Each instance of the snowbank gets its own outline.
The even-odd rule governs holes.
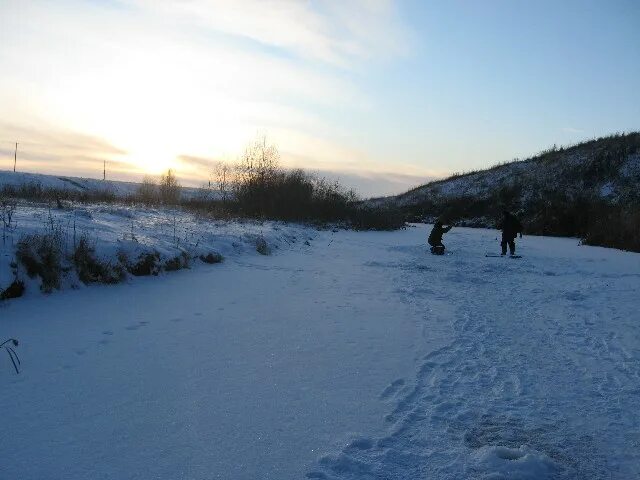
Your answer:
[[[144,208],[113,205],[83,205],[61,210],[28,204],[20,204],[13,215],[12,228],[4,229],[4,242],[0,237],[0,290],[8,287],[16,277],[27,284],[27,292],[37,292],[42,285],[41,279],[29,279],[23,265],[15,262],[15,253],[20,240],[32,235],[42,236],[55,234],[59,237],[64,256],[63,269],[71,269],[64,273],[60,288],[78,288],[83,285],[71,267],[70,259],[81,241],[86,241],[95,254],[96,259],[106,265],[127,267],[130,272],[132,266],[148,255],[155,255],[157,266],[147,273],[184,268],[193,263],[215,263],[214,257],[232,257],[244,254],[268,253],[314,239],[315,231],[301,226],[272,222],[246,221],[224,221],[197,215],[179,210]]]

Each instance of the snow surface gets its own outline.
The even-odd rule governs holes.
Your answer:
[[[136,194],[141,183],[110,180],[105,181],[101,179],[50,175],[37,173],[19,172],[0,170],[0,188],[7,186],[12,187],[35,186],[45,189],[65,190],[78,193],[102,193],[106,192],[114,195],[117,197],[128,197]],[[205,190],[207,195],[219,196],[219,192],[212,190],[189,187],[182,187],[181,190],[183,198],[193,198],[204,195]]]
[[[85,235],[100,260],[114,264],[118,262],[118,252],[125,253],[128,258],[135,261],[140,253],[154,251],[160,254],[161,262],[174,258],[184,252],[192,258],[214,252],[227,256],[242,255],[245,251],[254,252],[258,238],[264,239],[270,249],[288,248],[298,242],[312,240],[315,233],[311,230],[292,224],[264,221],[225,221],[174,209],[124,206],[115,204],[80,204],[63,209],[57,209],[30,203],[20,203],[17,207],[12,220],[12,228],[3,231],[0,225],[0,289],[7,287],[14,279],[11,263],[15,257],[16,244],[26,235],[43,234],[56,230],[61,231],[65,252],[68,256],[72,255],[73,246]],[[82,288],[82,283],[71,273],[64,279],[62,288]],[[31,282],[21,270],[19,277],[28,284],[28,293],[39,292],[39,282]]]
[[[526,237],[517,244],[523,259],[485,258],[485,252],[498,250],[496,231],[455,228],[444,239],[453,255],[431,256],[423,244],[429,229],[420,226],[392,233],[319,232],[301,227],[312,239],[310,247],[299,241],[265,258],[250,250],[229,257],[225,263],[109,287],[103,286],[15,300],[0,305],[2,335],[21,339],[22,372],[16,376],[7,357],[0,372],[4,388],[0,403],[5,428],[0,443],[3,478],[234,479],[628,479],[640,477],[640,324],[637,311],[640,282],[640,254],[579,245],[574,239]]]

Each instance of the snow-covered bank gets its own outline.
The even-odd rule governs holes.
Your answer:
[[[54,209],[23,202],[17,206],[12,216],[11,227],[0,231],[0,292],[11,284],[15,277],[15,254],[18,241],[30,235],[45,235],[54,233],[59,236],[66,263],[70,264],[69,258],[82,237],[95,251],[95,255],[98,260],[110,265],[120,265],[124,261],[134,263],[142,256],[152,252],[158,255],[157,263],[161,267],[176,259],[184,259],[190,263],[198,263],[200,257],[215,254],[230,257],[255,252],[260,243],[268,251],[286,248],[312,241],[316,233],[311,229],[296,225],[276,222],[240,221],[223,221],[183,211],[163,208],[119,206],[114,204],[94,205],[78,205],[63,209]],[[83,285],[72,268],[62,275],[61,288],[78,288]],[[28,284],[27,293],[38,292],[40,280],[30,280],[23,267],[19,264],[18,279]]]
[[[216,268],[180,272],[158,279],[111,287],[96,287],[44,297],[22,299],[0,306],[0,328],[4,335],[19,338],[23,372],[15,376],[6,357],[0,376],[5,388],[0,400],[6,427],[0,446],[6,478],[264,479],[322,478],[333,479],[533,479],[627,479],[640,477],[639,429],[640,425],[640,327],[636,310],[640,283],[640,254],[578,246],[576,240],[526,237],[518,243],[524,259],[486,258],[484,252],[497,250],[496,231],[455,229],[444,238],[453,255],[433,257],[424,248],[425,227],[389,233],[318,232],[311,248],[299,242],[275,256],[238,255]]]
[[[396,378],[412,368],[419,331],[415,319],[401,301],[391,301],[395,287],[380,270],[363,277],[362,268],[371,253],[359,244],[343,244],[339,233],[321,232],[310,248],[300,242],[285,253],[267,257],[255,254],[230,257],[220,266],[178,272],[158,279],[141,279],[132,285],[100,286],[38,298],[17,300],[0,307],[0,329],[19,336],[23,372],[18,376],[0,368],[0,376],[9,394],[0,398],[11,433],[0,441],[6,476],[23,478],[141,478],[221,478],[225,479],[300,478],[322,450],[353,432],[381,435],[387,406],[377,398],[390,378]]]

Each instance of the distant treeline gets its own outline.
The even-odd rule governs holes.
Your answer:
[[[291,170],[282,168],[279,163],[280,157],[277,147],[267,141],[266,137],[260,137],[248,146],[236,164],[218,164],[212,173],[213,183],[210,179],[207,186],[202,188],[199,195],[182,198],[179,180],[171,169],[159,178],[145,177],[135,193],[124,198],[107,189],[78,191],[62,189],[46,188],[39,184],[25,184],[18,186],[4,186],[0,191],[0,198],[20,198],[38,202],[45,202],[64,209],[64,202],[94,203],[98,202],[177,206],[222,218],[241,217],[313,223],[337,223],[349,228],[365,230],[393,230],[404,226],[404,218],[397,209],[368,206],[359,199],[353,190],[347,190],[337,182],[318,177],[299,169]]]

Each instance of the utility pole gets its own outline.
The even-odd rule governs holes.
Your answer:
[[[18,142],[15,143],[14,160],[14,170],[13,168],[14,173],[16,172],[17,154]]]
[[[106,160],[103,160],[103,181],[106,181]]]

